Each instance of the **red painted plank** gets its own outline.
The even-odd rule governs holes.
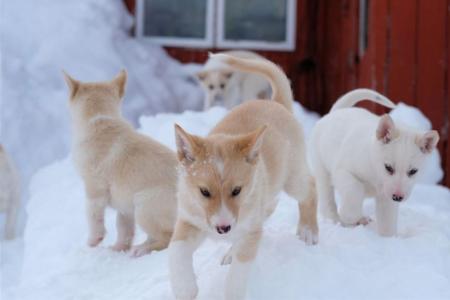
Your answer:
[[[415,88],[416,84],[415,80],[416,62],[416,44],[417,22],[417,10],[416,1],[400,1],[390,0],[390,16],[388,20],[388,27],[390,27],[390,34],[388,38],[390,43],[388,59],[387,63],[389,63],[388,72],[388,95],[394,102],[401,101],[410,104],[415,104]]]
[[[383,94],[387,95],[387,64],[390,44],[390,40],[388,39],[389,29],[390,0],[379,0],[375,1],[369,1],[369,27],[368,46],[367,51],[363,58],[358,72],[359,76],[359,83],[361,87],[368,87],[374,89]],[[383,108],[378,105],[371,103],[363,103],[361,106],[377,113],[381,113],[385,111]]]
[[[340,67],[342,75],[342,82],[340,83],[338,91],[340,95],[356,87],[356,74],[355,59],[358,47],[357,41],[358,43],[358,0],[344,0],[341,8],[343,20],[342,25],[341,43],[342,47],[342,53]]]
[[[446,115],[445,111],[448,104],[448,99],[446,96],[446,74],[447,64],[446,59],[447,43],[446,39],[447,31],[447,0],[435,0],[431,1],[419,0],[419,11],[418,42],[417,47],[418,51],[417,62],[417,105],[432,122],[434,128],[438,130],[441,135],[445,134],[444,128]],[[439,145],[442,154],[446,143],[444,135],[442,141]]]
[[[446,75],[447,81],[445,91],[445,97],[444,101],[446,101],[447,112],[445,120],[445,128],[447,136],[447,140],[445,141],[446,151],[440,152],[444,154],[444,166],[446,166],[445,171],[445,181],[446,186],[450,188],[450,0],[447,0],[447,10],[446,19],[447,24],[446,47]]]

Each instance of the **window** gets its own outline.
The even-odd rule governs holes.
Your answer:
[[[173,46],[188,46],[192,47],[258,49],[277,50],[295,50],[296,0],[192,0],[188,1],[172,0],[138,0],[137,11],[137,17],[136,36],[140,38],[146,38],[162,45]]]
[[[210,47],[213,41],[212,37],[213,33],[213,12],[214,0],[191,0],[187,1],[173,0],[139,0],[137,3],[136,16],[136,37],[147,37],[159,44],[170,46]]]

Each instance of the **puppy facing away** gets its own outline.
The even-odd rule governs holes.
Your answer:
[[[0,143],[0,212],[5,212],[5,218],[4,239],[13,239],[16,233],[17,217],[18,211],[20,204],[20,191],[17,173],[13,164],[13,163]]]
[[[316,124],[312,134],[311,156],[316,183],[321,213],[336,222],[340,221],[343,225],[352,226],[367,223],[371,220],[364,216],[362,210],[364,197],[376,197],[376,217],[378,233],[383,236],[394,236],[397,232],[398,204],[407,199],[425,160],[437,145],[439,138],[437,131],[420,132],[400,123],[393,121],[389,115],[377,116],[364,109],[351,106],[366,99],[390,108],[395,108],[394,104],[385,97],[374,91],[366,89],[357,89],[342,96],[334,105],[329,114],[325,116]],[[334,197],[335,188],[343,199],[338,212]]]
[[[133,248],[132,255],[139,256],[154,250],[165,249],[169,243],[175,221],[176,203],[177,160],[175,154],[169,149],[148,137],[138,133],[122,118],[120,110],[121,100],[124,95],[127,76],[123,70],[116,78],[109,82],[83,83],[65,74],[65,78],[70,89],[70,107],[74,132],[73,152],[75,163],[84,182],[87,199],[87,216],[89,228],[88,245],[94,247],[102,241],[105,235],[104,218],[105,209],[108,205],[117,211],[117,241],[112,249],[116,251],[127,251],[132,244],[136,222],[148,236],[147,240],[142,244]]]
[[[231,67],[242,71],[258,73],[266,77],[272,85],[272,101],[249,101],[235,108],[204,138],[189,134],[180,127],[176,126],[176,138],[178,153],[178,158],[182,165],[178,183],[178,214],[174,232],[169,249],[169,261],[171,285],[177,299],[194,299],[198,293],[192,262],[192,255],[205,237],[226,239],[233,245],[223,262],[231,261],[231,265],[226,281],[225,298],[235,300],[245,298],[246,286],[252,262],[255,258],[262,233],[263,222],[271,215],[277,204],[276,195],[283,190],[298,201],[300,217],[296,234],[308,244],[318,243],[315,186],[307,165],[305,153],[305,143],[302,129],[292,113],[292,93],[289,82],[282,70],[268,60],[243,59],[223,54],[211,55]]]
[[[264,77],[259,74],[250,73],[243,71],[230,69],[229,66],[224,65],[223,62],[211,56],[205,64],[203,68],[197,75],[205,94],[204,111],[215,105],[220,105],[230,109],[235,106],[240,104],[246,100],[261,99],[268,99],[270,92],[270,87],[269,83]],[[255,59],[265,59],[256,53],[248,51],[227,51],[223,53],[242,58]]]

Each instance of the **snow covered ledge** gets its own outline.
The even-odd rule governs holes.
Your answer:
[[[434,184],[442,176],[438,155],[430,162],[429,171],[422,182],[430,183],[417,185],[409,200],[403,204],[400,213],[400,238],[379,238],[373,224],[366,227],[346,228],[320,221],[320,244],[313,247],[307,247],[294,236],[298,218],[296,204],[286,194],[282,193],[279,207],[266,224],[262,243],[249,284],[249,299],[367,299],[368,295],[373,299],[450,299],[450,262],[448,258],[450,246],[450,190]],[[81,181],[75,172],[72,161],[68,158],[54,163],[38,172],[33,179],[30,190],[31,198],[27,208],[28,220],[24,238],[25,249],[21,281],[19,285],[10,287],[5,292],[8,299],[173,299],[168,282],[167,251],[156,252],[137,259],[130,258],[127,254],[114,253],[106,248],[113,243],[115,229],[112,211],[106,217],[106,229],[110,232],[100,248],[90,249],[85,245],[87,232],[84,210],[84,195]],[[205,113],[187,112],[180,114],[161,114],[154,117],[142,117],[140,130],[174,149],[173,124],[177,122],[189,131],[204,136],[226,113],[226,109],[214,108]],[[195,253],[194,264],[200,289],[199,299],[220,299],[227,267],[219,265],[228,245],[208,241]],[[426,119],[414,109],[401,105],[393,115],[406,121],[429,126]],[[296,105],[294,110],[304,126],[307,135],[317,119],[316,115],[306,112]],[[373,201],[368,201],[364,209],[368,215],[374,216]],[[142,233],[138,233],[137,240],[144,238]]]

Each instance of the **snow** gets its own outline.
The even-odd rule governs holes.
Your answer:
[[[390,112],[390,116],[396,121],[407,125],[408,126],[425,132],[432,129],[432,125],[430,121],[426,117],[419,109],[412,106],[407,105],[403,103],[399,103],[395,109]],[[420,178],[419,181],[423,183],[433,184],[438,182],[442,180],[444,174],[442,169],[440,168],[441,162],[440,156],[439,152],[435,149],[432,153],[426,168],[419,173]]]
[[[344,228],[320,219],[320,240],[317,246],[307,246],[295,237],[295,233],[298,217],[297,204],[284,193],[279,194],[280,202],[276,211],[266,223],[262,243],[250,277],[247,299],[450,299],[450,189],[433,184],[418,184],[407,202],[401,205],[399,220],[399,236],[395,238],[378,237],[373,223],[365,227]],[[169,285],[166,249],[140,258],[131,258],[127,253],[115,253],[106,248],[114,242],[116,230],[113,211],[109,210],[106,217],[107,237],[100,247],[91,249],[86,246],[87,231],[84,210],[84,197],[81,179],[77,176],[71,158],[67,157],[40,170],[33,179],[30,189],[31,198],[27,207],[28,221],[24,237],[23,264],[17,283],[11,282],[5,286],[5,299],[173,299]],[[173,124],[178,123],[190,132],[203,136],[227,113],[226,109],[215,107],[206,112],[196,112],[188,111],[181,114],[159,114],[155,116],[144,116],[140,118],[140,131],[175,149]],[[194,266],[197,276],[200,292],[198,299],[222,299],[225,276],[230,266],[220,266],[221,259],[230,246],[225,243],[207,240],[194,255]],[[307,136],[318,117],[295,104],[295,114],[304,126]],[[365,212],[374,219],[374,203],[369,199],[365,206]],[[21,248],[15,244],[5,244],[6,253],[14,258],[14,249]],[[422,116],[414,116],[417,120],[407,119],[417,123],[423,122]],[[145,236],[139,231],[136,242],[140,242]],[[432,175],[442,171],[434,164]],[[408,107],[399,107],[400,113],[404,114]]]
[[[2,41],[0,45],[1,61],[1,129],[0,141],[11,154],[19,168],[24,186],[28,186],[29,180],[35,171],[57,159],[61,159],[67,156],[70,146],[70,126],[67,105],[67,88],[63,79],[62,70],[66,71],[75,78],[86,81],[110,80],[123,68],[128,70],[129,79],[124,107],[124,115],[136,125],[139,115],[163,112],[179,112],[189,109],[201,109],[203,93],[190,74],[176,61],[170,58],[161,47],[131,38],[128,34],[132,25],[132,19],[125,8],[122,0],[84,0],[72,1],[50,0],[15,0],[1,2],[0,31]]]
[[[17,163],[25,188],[36,170],[29,191],[30,199],[26,207],[28,218],[23,239],[1,242],[0,299],[172,299],[168,281],[167,254],[165,250],[135,259],[124,253],[114,253],[107,248],[115,239],[114,212],[107,212],[107,237],[99,248],[91,249],[85,245],[87,234],[82,183],[75,171],[69,153],[71,136],[67,99],[67,89],[61,74],[62,68],[74,77],[85,81],[110,79],[125,67],[128,71],[129,79],[123,107],[124,115],[142,132],[175,149],[173,124],[178,123],[191,133],[204,135],[228,112],[222,108],[213,108],[206,112],[184,111],[200,109],[203,93],[191,75],[201,68],[196,64],[182,65],[169,57],[160,47],[130,38],[127,33],[131,30],[131,18],[124,9],[122,0],[75,0],[1,1],[0,31],[2,42],[0,46],[1,85],[0,140]],[[435,184],[443,177],[439,154],[435,152],[409,200],[401,205],[399,238],[382,238],[377,235],[373,223],[366,227],[344,228],[320,220],[320,241],[317,246],[307,247],[294,236],[298,217],[296,204],[284,193],[280,193],[280,205],[266,224],[263,238],[249,284],[248,299],[287,299],[450,299],[450,190]],[[200,291],[199,299],[221,299],[227,267],[219,264],[228,249],[228,244],[208,241],[195,253],[194,260]],[[432,125],[418,109],[400,104],[391,114],[393,118],[428,131]],[[318,117],[295,104],[295,114],[304,127],[307,138]],[[365,207],[366,214],[374,216],[373,201],[368,200]],[[143,232],[138,232],[136,243],[143,239]]]

